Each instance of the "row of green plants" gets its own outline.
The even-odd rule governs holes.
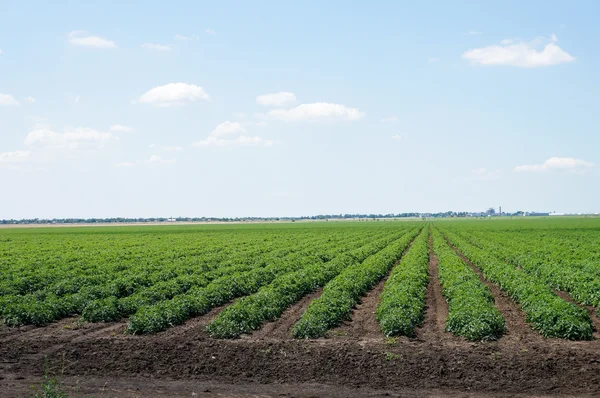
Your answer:
[[[591,320],[587,312],[583,309],[558,297],[547,284],[538,278],[499,259],[494,255],[469,243],[463,238],[445,228],[441,230],[451,243],[456,247],[476,266],[483,272],[485,278],[495,283],[518,303],[526,314],[526,321],[530,323],[532,327],[546,337],[555,337],[576,340],[591,340],[593,330]]]
[[[389,272],[391,268],[402,255],[405,250],[423,228],[419,227],[412,230],[382,250],[371,256],[361,263],[357,262],[348,267],[325,286],[320,297],[312,302],[299,320],[294,326],[292,332],[295,338],[316,338],[324,336],[328,330],[338,325],[345,320],[349,320],[353,308],[368,291]]]
[[[446,330],[458,336],[462,336],[471,341],[494,340],[502,336],[505,331],[505,322],[499,310],[494,307],[494,298],[487,286],[482,283],[479,277],[457,254],[454,250],[450,248],[444,238],[438,230],[433,229],[432,233],[433,241],[433,250],[438,260],[438,273],[443,295],[448,303],[448,316],[446,320]]]
[[[566,261],[564,257],[573,259],[573,255],[569,256],[570,251],[565,250],[563,245],[549,243],[540,246],[536,236],[522,236],[518,239],[512,239],[504,233],[502,236],[483,236],[479,235],[466,237],[471,243],[512,264],[537,277],[553,288],[559,290],[568,292],[571,297],[580,304],[600,307],[600,267],[598,267],[598,259],[594,262],[593,258],[588,257],[586,262],[580,263]],[[588,246],[583,241],[576,251],[585,251]],[[548,242],[548,237],[544,238]]]
[[[98,299],[88,303],[82,312],[82,320],[90,322],[105,322],[114,321],[134,314],[142,307],[149,306],[162,301],[169,300],[178,295],[184,294],[192,288],[199,289],[205,287],[213,282],[218,287],[220,280],[227,282],[232,275],[243,275],[247,273],[260,275],[262,269],[271,264],[277,264],[281,259],[294,258],[294,253],[312,253],[314,245],[322,242],[322,237],[298,242],[283,249],[279,249],[272,252],[264,251],[262,256],[252,258],[236,257],[233,266],[231,259],[215,269],[209,272],[185,275],[152,285],[144,289],[140,289],[133,294],[122,297],[116,300],[112,297]],[[322,245],[324,249],[333,248],[345,241],[362,239],[362,237],[352,234],[346,236],[338,235],[329,238],[328,242]],[[322,260],[328,260],[325,256]]]
[[[376,311],[376,318],[384,335],[389,337],[394,336],[405,336],[414,337],[415,329],[422,323],[425,310],[425,294],[429,280],[428,269],[429,262],[428,229],[424,229],[401,260],[398,265],[394,267],[384,286]]]
[[[182,295],[178,295],[169,300],[160,301],[152,305],[140,307],[129,319],[127,331],[133,334],[142,334],[159,332],[181,323],[192,317],[204,314],[213,308],[227,303],[233,299],[255,293],[262,287],[269,284],[278,277],[311,266],[322,266],[342,254],[385,234],[385,231],[377,231],[376,237],[370,236],[353,237],[343,242],[328,242],[327,238],[323,239],[322,243],[311,245],[310,249],[282,258],[275,258],[270,261],[267,266],[255,269],[248,272],[236,273],[217,279],[204,287],[194,287]]]
[[[266,321],[277,319],[284,310],[307,294],[322,286],[333,278],[358,265],[367,257],[378,252],[403,233],[394,233],[386,236],[349,253],[341,256],[325,264],[312,264],[304,268],[276,279],[270,284],[259,290],[256,294],[240,299],[220,313],[215,320],[208,325],[207,330],[210,335],[219,338],[234,338],[257,329]]]
[[[183,247],[189,250],[189,255],[173,257],[173,264],[164,264],[166,257],[162,256],[160,261],[153,259],[156,241],[162,240],[163,236],[150,235],[140,242],[147,242],[149,258],[139,264],[132,264],[125,268],[116,258],[117,264],[106,262],[101,273],[96,271],[93,281],[82,282],[90,271],[84,266],[79,269],[70,264],[62,266],[70,269],[70,274],[62,283],[72,281],[78,287],[68,294],[57,294],[48,287],[35,292],[22,295],[9,294],[0,297],[0,316],[7,325],[16,326],[25,324],[42,325],[68,316],[81,314],[85,321],[113,321],[133,313],[139,308],[185,293],[193,287],[201,287],[232,274],[241,274],[263,268],[272,263],[302,250],[312,252],[313,248],[326,242],[329,247],[336,247],[337,243],[349,239],[358,240],[364,238],[359,230],[345,235],[342,231],[324,235],[300,231],[296,235],[290,234],[282,238],[273,237],[269,232],[249,234],[253,237],[238,236],[226,245],[219,243],[218,239],[231,239],[232,234],[223,234],[210,239],[194,234],[182,234],[189,239],[197,238],[196,244],[215,244],[214,248],[197,249],[188,245]],[[101,263],[109,258],[88,258],[88,263]],[[116,250],[106,247],[107,252],[130,250],[120,248]],[[234,250],[230,247],[238,244],[238,248]],[[45,269],[49,274],[54,271]]]

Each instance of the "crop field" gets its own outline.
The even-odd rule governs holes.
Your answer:
[[[45,358],[72,386],[74,395],[87,396],[73,386],[77,378],[87,377],[89,391],[95,391],[91,381],[100,378],[139,380],[142,388],[157,388],[161,380],[195,380],[219,392],[219,383],[250,388],[246,383],[258,383],[256,394],[269,394],[274,383],[290,385],[313,383],[356,389],[352,396],[390,389],[414,396],[469,390],[479,396],[496,393],[600,394],[600,218],[564,218],[467,220],[336,222],[211,225],[148,226],[0,229],[0,387],[19,395],[27,382],[41,374]],[[301,387],[289,387],[300,397]]]

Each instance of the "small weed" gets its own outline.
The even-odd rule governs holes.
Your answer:
[[[501,354],[498,352],[492,352],[494,353],[490,353],[492,354],[490,355],[493,360],[499,360],[501,358]]]
[[[399,338],[397,337],[387,337],[385,341],[386,344],[389,345],[395,345],[399,340]]]
[[[31,387],[37,392],[31,397],[36,398],[66,398],[67,396],[66,392],[62,389],[62,383],[54,376],[50,376],[50,368],[47,356],[44,360],[44,374],[43,379],[39,387]]]
[[[385,359],[389,361],[391,360],[400,359],[401,359],[401,355],[400,355],[393,353],[389,352],[385,352]]]

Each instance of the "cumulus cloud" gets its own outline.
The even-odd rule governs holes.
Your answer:
[[[206,139],[194,142],[192,145],[196,147],[206,147],[215,146],[219,147],[232,146],[272,146],[274,142],[258,136],[249,136],[244,134],[248,132],[240,123],[227,121],[218,125],[209,135]]]
[[[475,64],[490,66],[488,65],[500,65],[522,67],[538,67],[554,65],[571,62],[576,59],[559,47],[556,43],[558,39],[553,33],[550,38],[538,38],[530,42],[526,42],[510,39],[501,40],[501,44],[468,50],[461,56]]]
[[[165,107],[182,105],[193,102],[204,100],[208,100],[209,96],[202,87],[191,84],[183,83],[171,83],[153,88],[142,95],[138,101],[141,103],[151,104],[156,106]]]
[[[278,107],[290,105],[296,103],[296,98],[294,94],[290,92],[281,92],[275,93],[261,95],[256,98],[256,102],[261,105],[266,106],[273,106]]]
[[[392,139],[398,141],[399,139],[400,141],[402,137],[398,134],[396,134],[391,137]]]
[[[4,53],[3,52],[1,48],[0,50],[0,54]]]
[[[25,101],[30,104],[36,103],[36,99],[34,97],[30,96],[26,98],[25,97]]]
[[[116,44],[112,41],[101,37],[88,35],[86,31],[74,31],[68,34],[68,40],[71,45],[91,48],[112,49],[118,48]]]
[[[436,63],[440,61],[440,58],[436,57],[429,57],[428,59],[428,63]]]
[[[320,102],[320,103],[303,104],[290,109],[278,109],[269,111],[267,115],[274,119],[286,121],[306,121],[329,120],[357,120],[365,116],[365,114],[356,108],[349,108],[341,104],[325,103]]]
[[[211,136],[218,137],[229,136],[244,133],[247,131],[239,122],[234,122],[226,121],[219,124],[210,134]]]
[[[165,51],[169,51],[171,46],[158,44],[152,43],[143,43],[141,47],[149,50],[160,51],[164,52]]]
[[[468,30],[467,33],[467,35],[481,35],[482,33],[482,32],[475,30]]]
[[[176,162],[176,158],[166,159],[159,155],[151,155],[145,162],[146,164],[151,165],[162,165],[175,164]]]
[[[4,94],[0,93],[0,106],[13,106],[20,105],[19,101],[16,100],[13,96],[6,94]]]
[[[119,124],[113,124],[109,129],[109,131],[119,133],[130,133],[134,131],[135,130],[131,127]]]
[[[236,138],[232,139],[225,139],[212,136],[207,137],[205,140],[198,141],[193,143],[193,146],[198,147],[203,147],[216,146],[220,147],[231,146],[272,146],[274,142],[263,138],[258,136],[247,136],[241,135]]]
[[[19,150],[12,152],[0,152],[0,165],[12,165],[25,162],[29,160],[31,153],[28,151]]]
[[[25,139],[25,145],[30,146],[36,146],[45,148],[62,149],[99,149],[105,146],[106,143],[112,140],[118,140],[118,138],[107,132],[101,132],[88,128],[68,128],[62,133],[57,132],[45,127],[39,127],[28,133]]]
[[[519,172],[543,172],[555,170],[559,170],[575,172],[581,172],[589,168],[594,166],[594,164],[590,162],[573,158],[566,158],[552,157],[541,164],[525,165],[518,166],[514,168],[514,171]]]
[[[212,35],[216,35],[216,33],[213,29],[207,28],[206,27],[205,31],[207,34]]]
[[[398,118],[395,116],[387,116],[389,117],[385,117],[380,120],[383,123],[392,123],[398,121]]]

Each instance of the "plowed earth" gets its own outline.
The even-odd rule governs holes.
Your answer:
[[[383,281],[374,288],[355,309],[351,320],[330,332],[327,338],[315,340],[294,340],[290,335],[291,328],[313,298],[319,297],[319,290],[287,310],[279,320],[267,324],[260,330],[236,340],[216,340],[206,335],[204,328],[225,306],[159,334],[148,336],[125,336],[126,321],[109,324],[87,324],[79,326],[76,319],[69,319],[44,327],[0,328],[0,389],[2,397],[21,397],[31,394],[30,384],[39,385],[46,355],[53,374],[59,375],[69,396],[153,396],[314,397],[401,396],[405,397],[442,396],[494,397],[519,396],[600,396],[600,340],[577,342],[544,338],[531,329],[519,307],[493,284],[486,282],[496,298],[496,305],[506,318],[507,334],[496,342],[471,343],[445,332],[444,325],[447,307],[437,280],[437,260],[431,255],[430,264],[431,279],[426,294],[426,316],[415,338],[386,339],[378,329],[375,312]]]

